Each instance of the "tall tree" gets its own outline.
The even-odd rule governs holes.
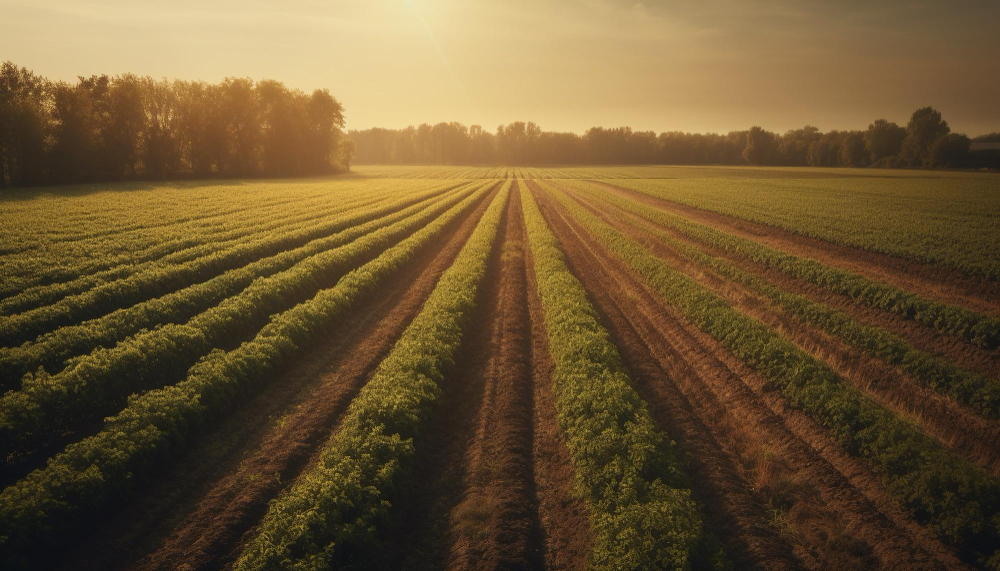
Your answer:
[[[907,134],[903,142],[901,152],[902,157],[913,166],[930,166],[931,161],[930,156],[931,147],[937,139],[949,133],[950,129],[948,124],[942,117],[941,113],[931,107],[924,107],[915,111],[911,117],[906,128]]]
[[[45,79],[24,68],[19,68],[10,62],[5,62],[0,68],[0,186],[35,184],[41,182],[45,174],[45,142],[49,119],[45,105],[47,86]]]
[[[876,166],[885,159],[899,155],[903,141],[906,136],[906,129],[884,119],[879,119],[871,123],[864,135],[865,148],[869,156],[870,164]]]

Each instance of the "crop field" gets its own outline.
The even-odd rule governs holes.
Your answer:
[[[1000,176],[994,174],[837,168],[360,166],[349,174],[309,179],[89,185],[13,190],[0,198],[0,569],[660,569],[1000,569]]]

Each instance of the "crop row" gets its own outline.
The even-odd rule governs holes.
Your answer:
[[[671,227],[708,244],[795,277],[821,286],[835,293],[849,297],[853,300],[922,324],[943,333],[956,336],[976,345],[989,349],[995,349],[1000,341],[1000,319],[964,308],[929,300],[891,285],[879,282],[851,272],[828,266],[814,260],[799,257],[682,218],[664,211],[650,211],[639,214],[662,224]]]
[[[355,236],[354,240],[339,247],[316,254],[279,273],[255,280],[244,290],[182,324],[171,323],[149,331],[143,331],[111,348],[100,348],[90,354],[73,359],[65,370],[55,375],[43,374],[25,377],[20,390],[8,392],[0,398],[0,458],[12,452],[30,451],[51,440],[55,435],[119,410],[129,393],[163,385],[180,375],[199,357],[211,349],[251,335],[272,315],[308,298],[355,266],[366,261],[435,218],[469,191],[438,202],[407,218],[385,227],[377,220],[347,231]]]
[[[764,325],[729,306],[719,297],[689,277],[671,268],[663,261],[590,213],[554,188],[555,196],[592,235],[623,260],[640,276],[701,330],[709,334],[775,385],[794,407],[800,408],[826,428],[849,453],[868,458],[874,471],[881,475],[889,491],[917,520],[927,524],[946,541],[985,561],[993,557],[993,565],[1000,564],[994,554],[1000,541],[1000,482],[961,458],[840,379],[828,365],[808,354]]]
[[[63,239],[48,236],[39,228],[35,228],[40,244],[30,250],[11,255],[0,256],[0,268],[14,278],[0,286],[0,296],[7,297],[29,288],[75,279],[79,276],[99,273],[114,267],[152,260],[212,241],[211,237],[242,221],[244,225],[253,225],[259,212],[301,211],[316,203],[323,204],[329,200],[328,196],[299,196],[280,200],[256,199],[235,201],[233,196],[227,196],[228,203],[240,202],[238,209],[231,206],[220,213],[203,218],[195,216],[190,220],[179,223],[161,223],[147,219],[149,211],[156,212],[159,217],[169,217],[167,208],[136,207],[143,213],[141,219],[131,224],[117,216],[111,217],[106,211],[95,215],[89,225],[100,224],[102,231],[94,233],[85,232],[80,236]],[[186,211],[201,211],[206,205],[199,203],[197,207],[185,205],[174,208]],[[23,228],[18,235],[31,232]],[[61,264],[53,265],[51,260],[59,260]],[[51,219],[44,220],[51,226]],[[114,200],[122,200],[119,194]],[[105,204],[103,211],[110,207]]]
[[[282,567],[325,568],[344,562],[348,553],[362,558],[371,550],[392,506],[393,494],[410,469],[418,440],[432,414],[440,394],[439,382],[452,364],[476,301],[476,294],[485,273],[511,186],[509,180],[492,202],[450,268],[442,276],[425,304],[355,399],[323,452],[319,463],[296,481],[290,490],[272,503],[260,526],[260,533],[248,544],[234,569],[261,569]]]
[[[578,487],[591,506],[594,545],[590,560],[593,567],[615,569],[690,568],[702,537],[702,522],[669,438],[656,427],[645,403],[632,387],[618,352],[589,302],[582,284],[569,272],[557,240],[546,224],[529,190],[522,191],[525,223],[554,369],[557,417],[568,442]]]
[[[120,188],[114,191],[114,200],[109,202],[107,194],[101,193],[85,197],[76,196],[66,197],[36,197],[34,202],[42,204],[44,208],[37,208],[37,204],[23,208],[26,203],[12,203],[0,204],[0,214],[7,220],[15,222],[19,230],[16,240],[5,241],[0,251],[0,258],[61,242],[75,242],[174,226],[202,223],[232,214],[283,203],[289,204],[310,198],[316,194],[263,193],[249,201],[233,201],[233,192],[237,191],[246,196],[245,189],[233,185],[230,189],[220,191],[216,188],[200,196],[189,190],[183,193],[157,192],[131,192]],[[50,213],[54,210],[61,210],[60,225],[52,225]],[[177,208],[178,204],[197,202],[198,209]],[[107,224],[108,215],[121,222],[112,226]],[[148,219],[147,212],[161,213],[154,219]]]
[[[63,327],[39,337],[36,341],[12,348],[0,348],[0,390],[10,388],[27,373],[42,367],[51,372],[58,370],[67,358],[88,352],[98,346],[108,347],[143,328],[149,328],[160,324],[181,322],[237,293],[258,278],[269,276],[313,255],[344,244],[376,227],[393,224],[425,208],[429,202],[439,198],[435,196],[407,207],[414,199],[409,197],[370,206],[364,217],[356,220],[357,225],[338,233],[311,241],[301,246],[226,272],[213,278],[166,295],[137,304],[79,324]]]
[[[249,241],[241,241],[231,248],[184,263],[164,266],[155,265],[142,272],[120,280],[100,285],[81,294],[70,296],[50,305],[34,309],[5,319],[0,334],[0,344],[15,345],[30,340],[56,327],[75,323],[170,292],[216,275],[222,272],[343,229],[356,222],[357,218],[366,214],[363,209],[359,216],[348,209],[342,215],[294,230],[281,229]],[[414,201],[427,194],[418,192]]]
[[[903,339],[880,328],[859,323],[844,312],[810,300],[804,296],[785,291],[773,285],[766,280],[721,258],[713,256],[673,238],[667,233],[646,229],[645,232],[664,242],[690,259],[717,272],[721,275],[767,297],[791,314],[839,338],[849,345],[901,368],[921,384],[971,407],[988,418],[1000,418],[1000,381],[965,370],[946,360],[918,349]],[[633,201],[602,193],[600,200],[658,223],[662,211],[641,205]]]
[[[43,284],[29,287],[0,301],[0,312],[7,315],[26,311],[103,284],[156,268],[168,267],[232,248],[234,244],[278,230],[288,231],[307,227],[311,223],[342,213],[350,209],[374,204],[390,196],[399,196],[399,192],[384,191],[367,196],[345,196],[343,200],[334,203],[326,199],[307,202],[292,209],[283,204],[271,209],[263,208],[246,219],[226,219],[226,228],[209,231],[191,232],[178,244],[153,248],[159,255],[143,260],[149,254],[132,250],[116,256],[105,256],[98,261],[88,260],[72,264],[65,255],[41,254],[41,258],[62,276],[73,276],[66,280],[45,279],[46,270],[33,271],[31,275]],[[95,270],[95,264],[108,269]]]
[[[28,565],[27,557],[38,556],[38,550],[75,531],[101,513],[107,505],[132,493],[142,478],[183,451],[195,439],[244,398],[269,381],[323,336],[334,330],[353,306],[377,293],[378,287],[397,273],[482,198],[482,192],[467,197],[399,243],[340,279],[333,288],[323,290],[310,300],[276,316],[249,341],[230,351],[214,350],[192,367],[182,382],[131,397],[126,409],[107,420],[101,432],[71,445],[48,461],[47,465],[0,492],[0,559],[10,562],[12,567]]]

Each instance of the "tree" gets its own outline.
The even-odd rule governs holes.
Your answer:
[[[754,126],[747,132],[746,141],[746,145],[742,152],[742,156],[745,161],[752,165],[768,165],[776,163],[777,153],[777,142],[773,133],[769,132],[758,126]]]
[[[864,143],[870,162],[874,166],[888,158],[899,155],[902,148],[903,141],[906,136],[906,130],[895,123],[883,119],[879,119],[870,124],[864,135]]]
[[[80,81],[76,86],[61,82],[51,85],[53,128],[53,144],[49,154],[50,174],[53,181],[63,183],[87,181],[93,180],[95,173],[93,167],[96,142],[98,137],[90,91]]]
[[[925,107],[915,111],[911,117],[907,126],[907,134],[902,145],[901,156],[913,166],[930,166],[930,149],[936,140],[950,132],[950,128],[939,112],[931,107]]]
[[[5,62],[0,68],[0,186],[36,184],[42,181],[45,175],[45,141],[50,119],[45,104],[47,81],[23,67],[18,69],[12,62]]]
[[[867,155],[863,133],[859,131],[851,131],[843,134],[840,141],[839,158],[839,165],[849,167],[860,167],[865,165]]]
[[[808,164],[808,155],[810,145],[819,139],[821,135],[818,128],[807,125],[801,129],[788,131],[780,139],[778,146],[778,152],[780,156],[780,163],[789,165],[799,165],[804,166]]]
[[[929,166],[943,168],[963,166],[968,158],[971,141],[965,134],[949,133],[938,138],[931,147],[929,155]]]

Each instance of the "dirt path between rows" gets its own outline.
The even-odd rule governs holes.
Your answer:
[[[640,217],[603,202],[595,203],[593,198],[569,189],[564,189],[583,201],[593,205],[600,204],[597,210],[621,212],[640,226],[652,227],[683,243],[716,257],[722,258],[745,270],[763,277],[773,285],[787,291],[805,296],[815,302],[825,304],[845,312],[858,322],[887,330],[904,339],[922,351],[949,359],[965,369],[995,378],[1000,374],[1000,349],[988,350],[973,345],[955,336],[943,335],[932,328],[891,313],[859,303],[849,297],[837,294],[819,286],[743,258],[697,240],[673,228]]]
[[[538,192],[544,215],[562,243],[574,274],[582,281],[621,351],[640,392],[650,403],[655,417],[679,443],[687,458],[695,492],[708,512],[707,524],[720,526],[719,535],[738,566],[836,568],[869,568],[877,564],[887,568],[934,569],[962,567],[955,554],[897,507],[864,462],[848,456],[827,434],[801,411],[793,410],[767,382],[711,338],[687,322],[617,258],[603,248],[545,192]],[[782,540],[791,544],[794,560],[787,556]]]
[[[553,414],[537,411],[531,367],[536,360],[532,347],[532,325],[528,299],[523,222],[518,191],[513,189],[475,311],[453,370],[446,375],[441,402],[419,452],[412,485],[395,524],[393,549],[384,567],[396,569],[546,569],[546,528],[541,524],[539,491],[546,494],[549,490],[536,485],[535,427],[545,431],[557,430]],[[587,521],[585,514],[560,513],[556,518]]]
[[[268,503],[314,461],[350,401],[419,310],[439,278],[451,264],[495,194],[495,189],[455,222],[439,238],[426,246],[396,277],[385,284],[384,290],[351,310],[344,320],[345,328],[321,341],[297,366],[275,379],[256,397],[239,408],[180,459],[170,465],[143,493],[108,521],[67,558],[67,569],[215,569],[227,566],[235,559],[245,538],[264,514]]]
[[[976,278],[951,269],[922,263],[823,240],[786,230],[686,205],[621,187],[608,182],[590,181],[595,185],[638,202],[664,210],[733,235],[739,236],[800,257],[810,258],[829,266],[851,271],[940,302],[962,306],[977,311],[1000,315],[1000,283]]]
[[[570,191],[570,196],[586,209],[649,250],[675,270],[687,275],[720,296],[731,306],[767,325],[818,359],[827,363],[842,377],[897,414],[918,424],[943,444],[994,474],[1000,473],[1000,422],[984,418],[968,407],[920,385],[918,381],[897,367],[893,367],[854,348],[787,313],[769,300],[698,265],[673,248],[649,234],[646,229],[661,230],[656,224],[616,208],[608,208]]]

